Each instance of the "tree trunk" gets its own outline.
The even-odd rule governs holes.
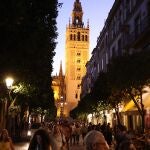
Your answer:
[[[119,110],[118,105],[115,109],[116,117],[117,117],[117,121],[118,125],[121,125],[120,115],[119,114]]]
[[[142,121],[142,133],[144,133],[145,129],[145,111],[143,102],[142,93],[141,91],[140,98],[141,98],[140,102],[142,114],[141,113]]]
[[[133,94],[132,96],[132,93],[129,93],[131,98],[133,101],[138,110],[139,113],[141,117],[142,125],[142,133],[144,133],[145,127],[145,113],[143,101],[142,96],[142,90],[143,89],[139,90],[140,94],[139,97],[140,95],[140,103],[137,102],[137,98],[136,100]]]
[[[142,133],[144,133],[145,129],[145,112],[143,112],[142,116],[141,114],[142,126]]]

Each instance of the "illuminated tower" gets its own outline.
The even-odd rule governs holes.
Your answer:
[[[81,3],[79,0],[76,0],[74,3],[73,11],[72,12],[72,18],[71,23],[69,19],[69,24],[66,28],[66,46],[65,55],[66,53],[65,60],[65,66],[66,68],[65,73],[66,93],[67,108],[68,114],[69,115],[70,110],[77,106],[78,102],[80,99],[81,88],[80,86],[82,78],[85,74],[86,72],[86,68],[85,66],[89,58],[89,23],[87,23],[87,27],[85,27],[82,18],[83,20],[83,13]]]

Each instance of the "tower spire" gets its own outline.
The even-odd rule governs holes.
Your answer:
[[[63,76],[62,64],[62,60],[60,63],[59,76]]]
[[[87,28],[89,28],[89,20],[88,18],[87,24]]]
[[[83,27],[82,16],[83,18],[83,13],[81,3],[79,0],[76,0],[74,3],[74,5],[72,13],[72,25],[75,26]]]

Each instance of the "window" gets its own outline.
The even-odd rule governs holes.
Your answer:
[[[103,71],[104,68],[104,63],[102,58],[101,63],[101,67]]]
[[[81,62],[79,58],[77,61],[77,63],[80,63]]]
[[[112,58],[116,57],[115,47],[113,47],[112,50]]]
[[[77,71],[80,71],[82,69],[79,67],[78,66]]]
[[[72,34],[70,34],[70,40],[72,40]]]
[[[141,24],[140,15],[138,15],[135,19],[134,23],[134,27],[135,31],[134,30],[135,34],[135,39],[137,35],[138,36],[140,34],[141,28],[140,29]]]
[[[106,34],[105,39],[105,46],[107,46],[108,42],[108,38]]]
[[[82,41],[84,41],[84,35],[82,35]]]
[[[74,33],[74,40],[76,40],[76,35]]]
[[[76,92],[75,97],[77,100],[78,98],[78,94]]]
[[[78,80],[82,79],[81,78],[78,74],[77,79]]]
[[[106,64],[108,64],[108,53],[106,51]]]
[[[119,39],[118,42],[118,56],[121,56],[122,55],[122,51],[121,46],[122,48],[121,43],[121,39]]]
[[[130,0],[126,0],[126,20],[127,18],[130,14]]]
[[[80,84],[78,84],[77,87],[77,89],[80,89]]]
[[[77,52],[77,56],[80,56],[82,54],[79,52]]]
[[[87,41],[87,35],[85,35],[85,41]]]
[[[80,41],[80,31],[79,33],[78,31],[77,36],[78,41]]]

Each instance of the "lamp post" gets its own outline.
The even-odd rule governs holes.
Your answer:
[[[11,129],[12,123],[11,125],[12,121],[11,119],[13,118],[9,118],[9,108],[13,102],[13,98],[12,100],[10,93],[11,93],[11,91],[14,80],[12,77],[8,77],[5,79],[6,87],[7,85],[9,99],[6,99],[6,105],[5,109],[6,115],[6,125],[11,135]],[[8,104],[8,100],[9,102],[11,104]]]

